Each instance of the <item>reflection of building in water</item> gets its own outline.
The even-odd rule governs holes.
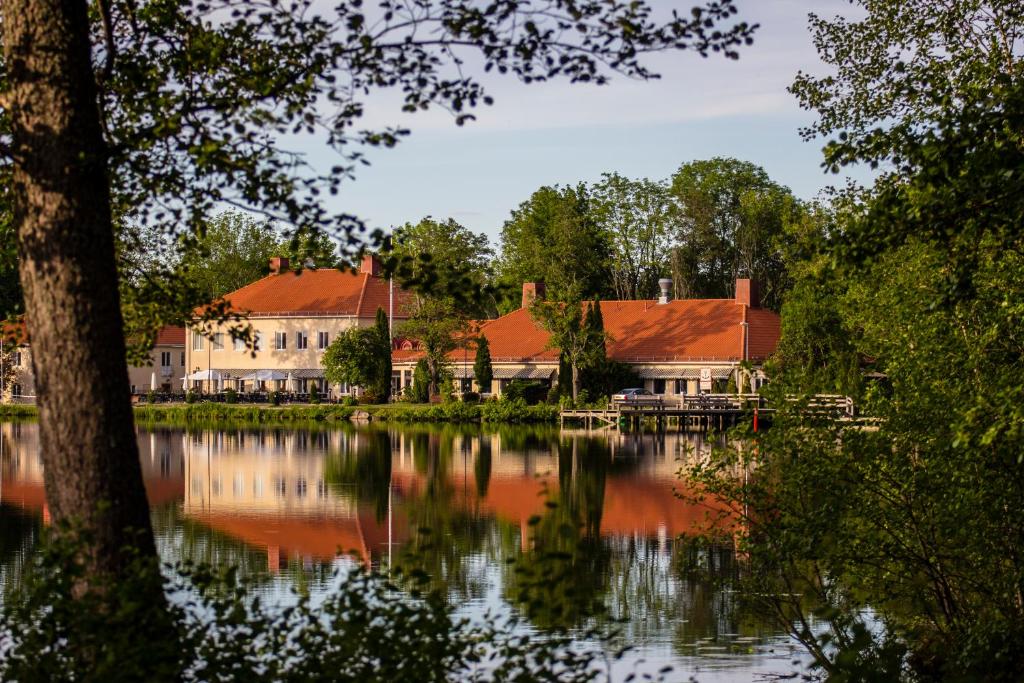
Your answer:
[[[37,424],[19,423],[0,423],[0,434],[2,438],[2,451],[0,461],[0,502],[11,504],[24,509],[41,510],[47,515],[38,428]],[[184,469],[181,433],[165,430],[139,433],[138,444],[143,478],[150,504],[157,505],[180,499],[183,495]]]
[[[681,469],[709,455],[713,444],[704,440],[703,435],[687,433],[630,434],[613,433],[595,438],[606,448],[609,462],[602,464],[603,493],[599,530],[602,536],[656,538],[664,548],[668,538],[707,530],[727,509],[714,501],[694,502],[688,499],[692,494],[679,478]],[[520,527],[522,543],[528,541],[528,520],[547,511],[548,494],[557,492],[561,481],[582,478],[595,463],[583,464],[575,456],[581,443],[595,439],[594,433],[563,430],[560,434],[544,433],[531,437],[503,438],[502,433],[452,436],[449,475],[461,499]],[[393,463],[394,485],[406,495],[414,495],[422,486],[423,474],[416,469],[416,449],[427,445],[413,433],[400,432],[394,436],[397,441]],[[485,490],[481,491],[481,461],[484,457],[488,463]]]
[[[360,504],[353,486],[334,482],[328,469],[333,464],[332,454],[359,453],[367,435],[345,431],[319,432],[273,430],[228,432],[210,431],[185,434],[185,514],[215,529],[267,549],[269,567],[275,571],[287,557],[326,560],[341,552],[351,552],[368,563],[388,547],[387,530],[369,507]]]

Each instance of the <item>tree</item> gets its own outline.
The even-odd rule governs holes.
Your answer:
[[[415,366],[413,374],[413,383],[411,389],[411,400],[415,403],[425,403],[429,401],[430,397],[430,375],[426,359],[420,359]]]
[[[605,173],[601,181],[591,188],[592,210],[596,224],[607,237],[610,244],[609,267],[615,299],[630,300],[656,297],[658,292],[657,281],[668,273],[672,243],[673,205],[665,184],[648,180],[631,180],[614,173]]]
[[[593,319],[587,310],[589,307],[577,298],[575,301],[564,302],[536,299],[530,307],[531,316],[550,334],[549,348],[556,349],[564,356],[571,371],[572,399],[577,400],[581,386],[581,373],[595,366],[605,354],[605,336],[603,330],[598,331],[587,321]]]
[[[270,257],[285,255],[279,236],[270,222],[257,220],[250,215],[236,211],[228,211],[218,215],[201,228],[196,240],[185,252],[181,260],[180,270],[194,285],[205,301],[212,301],[265,276],[268,272]]]
[[[522,282],[545,282],[549,298],[568,301],[571,296],[588,297],[605,294],[608,290],[607,266],[609,259],[608,239],[594,220],[589,192],[584,184],[573,187],[542,187],[516,209],[502,227],[501,256],[498,266],[500,278],[510,292],[518,292]],[[517,295],[502,302],[501,312],[513,311],[521,303]]]
[[[760,284],[763,306],[776,309],[787,286],[785,266],[782,260],[779,239],[786,223],[792,219],[797,209],[797,202],[788,189],[772,181],[762,168],[750,163],[728,158],[715,158],[683,164],[672,177],[670,190],[677,207],[677,248],[673,253],[673,276],[677,296],[683,298],[697,297],[732,298],[737,277],[752,277]]]
[[[692,48],[735,56],[735,47],[750,40],[751,26],[718,27],[736,12],[729,0],[722,0],[689,17],[655,22],[646,4],[552,7],[512,2],[487,13],[470,3],[425,3],[414,8],[383,1],[383,20],[367,21],[359,2],[342,3],[329,15],[310,11],[307,1],[264,8],[225,2],[149,4],[102,2],[92,16],[82,0],[3,1],[4,109],[11,133],[3,138],[10,157],[12,217],[18,236],[19,271],[36,362],[41,441],[48,501],[56,523],[77,519],[88,533],[86,583],[126,572],[138,556],[155,566],[155,551],[133,433],[115,251],[115,212],[175,234],[196,234],[216,207],[226,202],[280,218],[294,229],[334,230],[347,244],[363,225],[351,215],[326,213],[318,199],[324,191],[334,192],[362,159],[360,144],[393,145],[404,130],[352,131],[365,106],[360,97],[385,86],[402,90],[406,110],[426,109],[432,104],[450,107],[460,124],[472,117],[466,110],[490,99],[472,76],[447,77],[464,63],[452,50],[476,48],[482,55],[484,69],[511,72],[527,81],[564,77],[572,81],[607,82],[608,69],[640,77],[652,77],[639,58],[651,50]],[[326,130],[326,143],[341,153],[343,162],[328,173],[311,172],[281,143],[285,133],[313,133]],[[160,612],[163,597],[134,595]],[[134,622],[134,635],[142,636],[145,619]],[[576,29],[566,41],[559,34],[570,24]]]
[[[363,387],[373,402],[387,402],[390,394],[391,380],[391,347],[386,314],[379,307],[375,324],[370,328],[353,327],[336,336],[325,351],[321,360],[326,380],[331,384],[348,384]]]
[[[474,374],[480,393],[489,393],[493,379],[493,371],[489,347],[489,343],[486,337],[482,334],[477,337],[476,344],[476,351],[474,363]]]
[[[400,333],[404,336],[416,340],[424,352],[429,384],[429,395],[434,396],[440,393],[447,365],[447,355],[463,343],[468,324],[464,313],[450,297],[415,297],[410,318],[400,326]]]

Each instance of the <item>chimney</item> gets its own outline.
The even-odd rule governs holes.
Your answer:
[[[285,257],[272,257],[269,262],[271,274],[281,274],[289,269],[289,258]]]
[[[366,254],[362,260],[360,272],[375,277],[379,276],[381,271],[381,263],[376,254]]]
[[[667,278],[663,278],[658,280],[658,284],[661,292],[658,300],[658,304],[668,304],[671,300],[671,293],[673,281]]]
[[[749,278],[739,278],[736,280],[735,293],[735,301],[739,304],[744,304],[751,308],[759,308],[760,300],[760,294],[756,282]]]
[[[528,308],[533,301],[538,298],[543,300],[545,296],[545,284],[542,282],[523,282],[522,293],[521,308]]]

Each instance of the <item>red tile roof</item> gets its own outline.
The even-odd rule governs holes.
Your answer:
[[[389,280],[366,273],[324,268],[315,270],[309,269],[298,272],[288,271],[278,274],[271,274],[224,296],[233,311],[253,315],[278,316],[342,316],[373,317],[379,307],[388,310]],[[407,311],[411,303],[411,295],[396,285],[394,291],[395,318],[408,318]]]
[[[5,344],[27,344],[29,340],[26,325],[23,317],[19,317],[14,320],[6,320],[0,321],[0,341]]]
[[[185,342],[185,328],[176,326],[164,326],[158,331],[155,344],[163,346],[184,346]]]
[[[609,358],[623,362],[740,361],[743,357],[743,321],[749,322],[749,355],[751,360],[763,360],[774,353],[780,336],[779,315],[770,311],[750,308],[731,299],[677,300],[662,305],[650,300],[601,302],[602,315],[609,338],[607,346]],[[493,361],[557,362],[558,351],[547,347],[550,336],[533,318],[527,309],[519,309],[502,317],[482,323],[481,331],[488,339],[491,357]],[[393,361],[400,362],[418,358],[422,353],[405,351],[393,353]],[[461,351],[452,354],[461,358]]]

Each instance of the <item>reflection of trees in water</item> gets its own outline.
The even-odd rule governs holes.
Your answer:
[[[8,505],[0,505],[0,590],[6,591],[11,588],[19,585],[38,544],[42,525],[38,514],[26,512]]]
[[[327,485],[333,487],[345,486],[351,488],[358,503],[371,505],[375,511],[377,522],[383,521],[387,517],[392,471],[392,443],[390,434],[386,431],[368,431],[360,434],[358,441],[361,446],[354,451],[349,449],[330,453],[325,456],[324,470],[324,480]]]
[[[578,437],[558,442],[559,477],[557,490],[548,490],[545,513],[530,520],[530,536],[512,571],[505,574],[505,592],[509,600],[521,606],[534,624],[542,628],[572,628],[603,612],[609,579],[610,552],[600,535],[606,479],[611,463],[611,451],[605,439]]]
[[[493,546],[497,529],[493,520],[482,516],[467,482],[460,493],[451,479],[453,457],[468,457],[468,453],[453,453],[454,434],[430,430],[414,432],[409,442],[416,470],[424,478],[422,490],[403,501],[402,507],[407,515],[412,535],[403,550],[401,562],[405,568],[421,570],[430,576],[430,585],[454,602],[482,597],[487,587],[487,563],[476,561],[485,546]],[[464,449],[469,443],[463,438]]]

